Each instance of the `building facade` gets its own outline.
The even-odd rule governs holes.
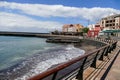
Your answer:
[[[95,26],[95,24],[90,24],[92,25],[88,25],[89,30],[94,30]]]
[[[116,30],[120,29],[120,14],[116,14],[118,15],[114,15],[103,18],[100,20],[100,27],[104,29],[105,30]]]
[[[99,31],[97,30],[89,30],[87,34],[89,38],[90,37],[97,37],[99,33]]]
[[[100,24],[93,24],[88,26],[89,30],[87,34],[89,38],[90,37],[97,37],[99,33],[101,30]]]
[[[65,24],[64,26],[63,24],[62,32],[81,32],[83,28],[83,26],[79,24]]]

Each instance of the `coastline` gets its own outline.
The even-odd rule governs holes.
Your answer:
[[[40,55],[39,53],[35,55],[32,57],[27,57],[30,59],[25,60],[18,64],[14,66],[10,67],[9,68],[5,70],[1,70],[0,77],[0,79],[6,80],[4,79],[13,80],[14,80],[18,77],[19,78],[25,74],[26,74],[33,68],[31,67],[37,65],[37,62],[39,62],[43,60],[45,61],[45,60],[49,59],[49,58],[49,56],[47,55],[51,55],[52,56],[50,58],[52,59],[54,58],[51,58],[52,57],[58,58],[56,57],[59,56],[63,55],[63,59],[62,57],[63,61],[61,62],[57,61],[56,60],[56,59],[53,61],[54,63],[54,61],[59,62],[58,64],[62,63],[63,62],[67,62],[65,61],[70,60],[69,58],[73,57],[71,58],[77,57],[78,54],[81,54],[79,53],[75,53],[78,52],[79,49],[78,48],[76,52],[76,47],[75,50],[73,44],[72,46],[67,44],[64,45],[61,47],[56,48],[58,47],[56,47],[51,50],[51,49],[42,53],[40,51]],[[45,57],[39,57],[41,56],[47,56]],[[49,53],[49,54],[43,54],[45,53]],[[75,52],[70,52],[73,51]],[[44,65],[39,65],[42,66]],[[22,79],[25,80],[27,79]],[[62,49],[62,53],[61,51]],[[66,58],[67,60],[65,60]],[[21,78],[20,80],[22,80]],[[66,52],[67,51],[69,52]],[[67,53],[64,53],[65,52]],[[57,53],[59,54],[56,54]],[[73,54],[74,53],[76,54]],[[29,66],[30,65],[32,66]]]
[[[87,53],[92,50],[97,49],[97,47],[92,45],[88,45],[84,43],[76,45],[75,46],[75,47],[81,49],[85,51],[85,53]]]
[[[71,53],[69,52],[67,53],[69,56],[70,54],[77,55],[75,57],[72,56],[73,58],[75,58],[81,55],[78,55],[79,54],[78,49],[80,50],[81,49],[84,50],[86,54],[88,52],[91,50],[98,48],[96,47],[97,45],[92,45],[92,43],[89,43],[89,41],[85,40],[84,41],[81,41],[81,43],[80,44],[78,43],[77,44],[75,43],[74,45],[73,43],[71,45],[73,45],[74,47],[79,48],[77,49],[78,54],[75,54],[75,52]],[[8,74],[8,79],[12,80],[15,79],[16,77],[20,77],[20,75],[23,75],[22,73],[20,73],[20,75],[16,73],[19,73],[19,72],[14,71],[14,67],[13,70],[10,71],[9,73],[11,73],[11,71],[12,71],[13,74],[10,75],[10,74]],[[26,64],[27,66],[25,66],[22,69],[20,69],[20,72],[28,73],[30,71],[30,68],[31,68],[28,63],[30,63],[31,64],[31,62],[29,62],[29,60],[32,60],[32,58],[31,59],[28,59],[28,62],[26,60],[27,64]],[[52,67],[49,67],[52,68],[62,63],[63,63],[70,60],[70,59],[67,60],[62,62],[59,62],[58,64],[55,64],[55,65],[53,64]],[[74,48],[72,46],[69,46],[69,48],[73,48],[73,51],[74,51]],[[77,66],[80,66],[77,63],[76,66],[75,65],[73,67],[75,66],[75,69]],[[63,47],[61,47],[64,50],[64,48],[66,48],[66,46]],[[32,64],[35,65],[33,64],[34,63],[34,58],[33,58],[33,63]],[[55,55],[58,55],[56,53],[54,53]],[[58,53],[58,54],[61,54],[61,52]],[[2,78],[2,74],[0,78]],[[46,60],[48,57],[46,57]],[[69,55],[68,53],[70,53]],[[39,59],[39,56],[38,59]],[[49,68],[46,68],[49,69]],[[7,72],[4,72],[7,73]],[[30,76],[30,75],[27,75]],[[12,79],[9,78],[12,78]],[[58,44],[59,45],[59,43]],[[66,49],[65,50],[66,51]],[[27,69],[25,70],[25,69]],[[3,80],[5,80],[3,79]],[[91,41],[90,41],[91,42]],[[61,44],[61,43],[60,44]],[[68,45],[68,44],[67,45]],[[60,49],[61,50],[61,49]],[[50,50],[51,51],[51,50]],[[57,50],[56,50],[57,51]],[[69,51],[69,50],[68,50]],[[64,52],[63,52],[64,53]],[[51,53],[50,54],[51,54]],[[53,53],[52,53],[53,54]],[[66,54],[66,53],[65,54]],[[38,55],[37,56],[38,56]],[[66,56],[66,55],[65,55]],[[71,58],[72,59],[72,58]],[[41,59],[42,60],[42,59]],[[35,64],[36,65],[36,64]],[[19,66],[19,65],[18,65]],[[41,66],[41,65],[40,66]],[[8,70],[9,71],[9,70]],[[31,73],[32,74],[32,73]],[[12,76],[12,77],[11,77]],[[22,79],[21,80],[22,80]],[[26,80],[26,79],[25,80]]]

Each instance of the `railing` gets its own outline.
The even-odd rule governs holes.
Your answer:
[[[66,80],[70,79],[69,80],[73,78],[74,77],[76,77],[76,79],[81,80],[83,80],[83,71],[89,67],[91,67],[96,68],[96,64],[97,60],[99,60],[103,61],[103,57],[106,56],[108,56],[108,52],[109,53],[114,49],[116,48],[116,43],[118,42],[111,40],[112,41],[108,40],[110,41],[100,40],[99,38],[99,41],[103,41],[110,44],[107,44],[104,46],[100,48],[95,50],[88,53],[84,53],[86,54],[79,56],[81,57],[78,57],[67,62],[61,64],[53,68],[49,69],[48,70],[33,77],[28,80]]]

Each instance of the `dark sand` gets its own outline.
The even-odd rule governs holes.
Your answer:
[[[76,44],[74,46],[83,50],[85,50],[85,53],[89,53],[88,52],[93,50],[96,49],[97,49],[97,44],[96,46],[88,44],[87,44],[83,42],[84,43]]]

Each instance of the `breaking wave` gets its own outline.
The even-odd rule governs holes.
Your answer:
[[[72,45],[62,45],[64,46],[53,47],[50,49],[45,50],[47,51],[42,51],[38,53],[33,56],[29,57],[25,60],[21,61],[21,63],[19,63],[13,66],[8,69],[0,71],[0,79],[2,78],[4,80],[4,79],[13,80],[25,80],[31,77],[32,76],[36,75],[44,71],[46,71],[46,70],[54,65],[59,64],[63,62],[65,62],[71,60],[71,59],[79,56],[85,53],[85,51],[78,48],[76,48]]]

